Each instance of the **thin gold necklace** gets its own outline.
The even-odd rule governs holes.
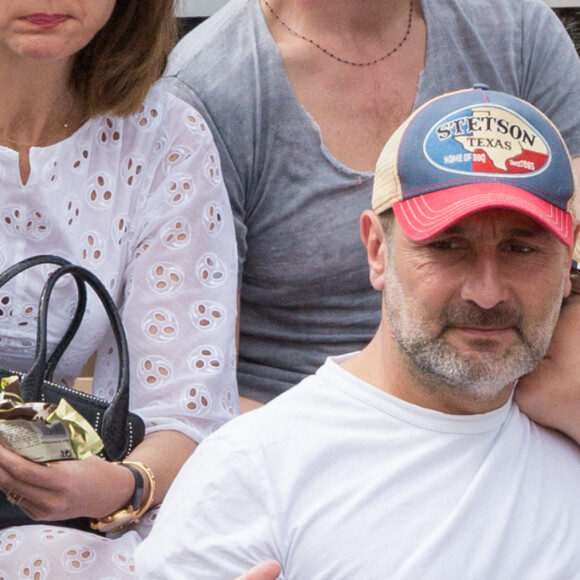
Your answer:
[[[61,132],[61,131],[69,129],[69,125],[75,109],[75,104],[74,101],[66,116],[59,127],[48,136],[38,141],[31,143],[24,143],[20,141],[11,139],[0,134],[0,142],[6,143],[20,147],[24,147],[28,148],[33,147],[38,147],[48,142]]]
[[[286,22],[281,19],[268,2],[267,0],[262,0],[274,18],[288,31],[295,36],[307,42],[321,51],[328,56],[342,63],[357,67],[364,67],[376,64],[388,58],[400,49],[409,37],[411,30],[413,15],[413,1],[410,0],[410,6],[407,27],[405,34],[401,41],[392,49],[384,55],[376,59],[366,62],[356,62],[341,58],[323,47],[313,40],[299,33],[289,26]]]

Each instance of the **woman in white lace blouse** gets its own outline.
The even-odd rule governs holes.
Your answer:
[[[238,412],[234,367],[236,253],[232,220],[213,139],[202,117],[194,109],[153,86],[162,71],[175,34],[172,0],[3,0],[0,11],[0,270],[31,255],[53,253],[91,269],[109,289],[122,312],[131,354],[131,409],[146,421],[147,437],[127,458],[145,464],[156,479],[153,506],[161,502],[175,474],[200,440]],[[101,519],[130,505],[136,482],[130,470],[96,457],[81,461],[55,463],[48,469],[0,448],[0,487],[36,520],[58,520],[80,516]],[[151,524],[154,512],[149,512],[140,522],[109,538],[62,527],[35,525],[0,530],[0,578],[59,578],[81,573],[81,578],[125,578],[133,575],[132,552]],[[17,370],[28,370],[33,354],[36,306],[45,270],[36,267],[0,289],[0,366]],[[107,321],[97,301],[89,301],[87,317],[58,369],[56,380],[71,385],[92,353],[99,350],[95,371],[95,392],[108,398],[116,387],[115,353],[106,334]],[[60,285],[50,317],[50,342],[54,346],[67,322],[76,295],[71,281]],[[141,472],[148,493],[149,479],[146,468]]]

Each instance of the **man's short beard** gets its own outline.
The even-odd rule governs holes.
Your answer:
[[[393,271],[395,266],[391,262],[386,280],[385,297],[386,315],[393,337],[406,358],[410,369],[428,389],[441,388],[464,391],[479,399],[493,397],[520,377],[534,369],[545,354],[558,318],[561,302],[556,300],[546,318],[533,324],[526,328],[522,313],[499,305],[494,309],[485,310],[474,304],[457,307],[448,306],[441,313],[438,333],[427,335],[425,323],[411,316],[399,281]],[[519,340],[506,350],[501,357],[491,352],[485,353],[491,346],[490,340],[473,341],[473,346],[482,350],[473,354],[462,354],[446,340],[447,331],[459,325],[470,326],[512,326]],[[560,292],[562,296],[564,285],[563,280]]]
[[[551,331],[544,329],[541,335],[536,335],[533,341],[523,340],[520,332],[520,342],[507,349],[499,359],[498,354],[480,352],[473,356],[462,354],[446,341],[443,332],[436,338],[425,337],[421,324],[413,323],[403,331],[398,325],[398,321],[389,316],[391,331],[399,347],[403,351],[414,370],[427,379],[424,384],[428,388],[437,385],[467,392],[479,399],[493,397],[508,385],[532,370],[544,356],[550,341]],[[480,346],[485,347],[484,340]]]

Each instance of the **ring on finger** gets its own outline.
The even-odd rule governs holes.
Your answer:
[[[12,492],[8,492],[7,491],[6,496],[9,502],[13,505],[19,505],[22,499],[22,497]]]

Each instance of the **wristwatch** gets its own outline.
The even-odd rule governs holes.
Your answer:
[[[102,532],[117,532],[139,521],[142,516],[149,508],[152,505],[156,483],[155,476],[149,467],[140,462],[126,461],[116,463],[130,470],[135,480],[135,485],[133,494],[127,506],[105,517],[98,519],[92,519],[90,525],[92,529]],[[144,499],[144,482],[143,473],[147,477],[149,485],[148,493]]]

